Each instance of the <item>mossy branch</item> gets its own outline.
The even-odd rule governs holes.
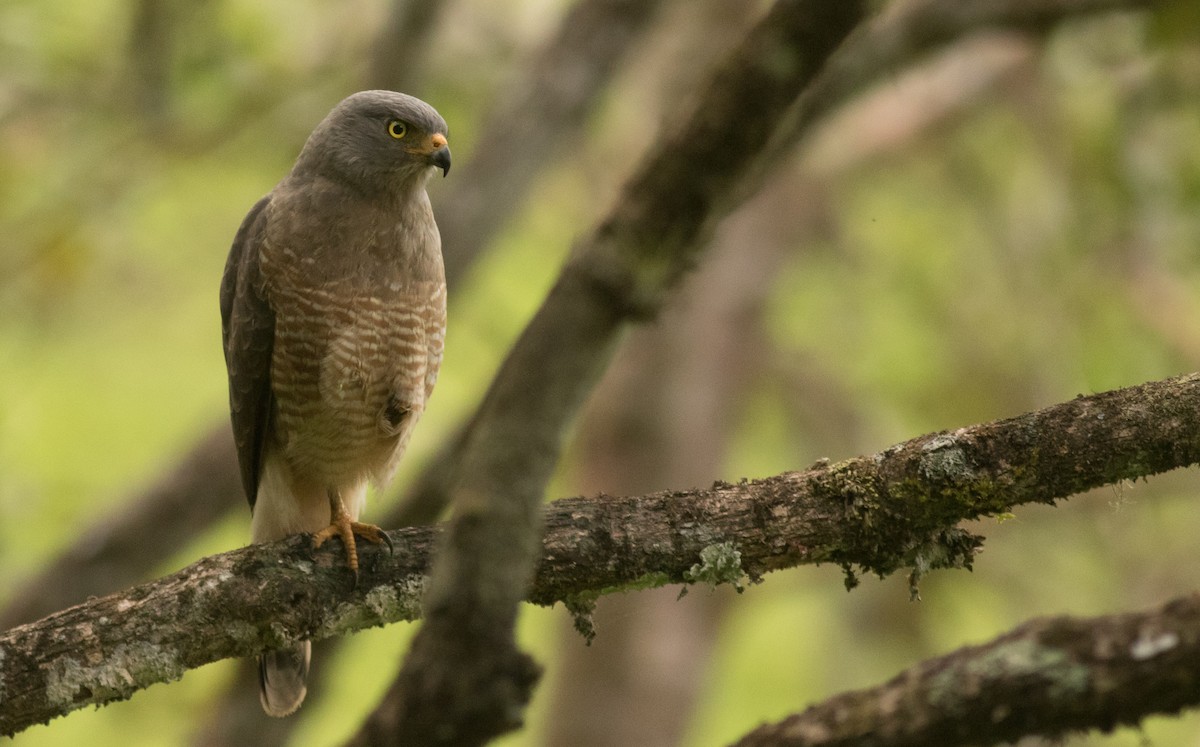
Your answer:
[[[959,521],[1008,511],[1027,502],[1049,503],[1089,489],[1196,464],[1200,451],[1200,373],[1079,398],[1018,417],[916,438],[872,455],[754,481],[639,496],[562,499],[547,506],[541,561],[529,599],[539,604],[573,601],[652,580],[656,583],[756,579],[771,570],[824,561],[883,575],[904,568],[968,565],[981,540],[955,527]],[[88,602],[0,635],[0,735],[10,735],[81,707],[121,700],[150,685],[180,678],[187,670],[223,658],[247,656],[305,638],[321,639],[419,616],[431,551],[440,528],[393,530],[394,554],[373,546],[361,548],[363,567],[356,589],[335,546],[313,553],[305,536],[208,557],[170,576]],[[741,571],[724,567],[736,551]]]
[[[760,726],[738,742],[736,747],[897,747],[915,745],[987,745],[1013,742],[1032,734],[1054,739],[1075,731],[1099,729],[1107,732],[1120,725],[1135,725],[1146,715],[1172,713],[1200,702],[1200,595],[1189,595],[1149,611],[1090,618],[1058,617],[1033,620],[984,645],[968,647],[918,664],[878,687],[840,694],[777,723]]]

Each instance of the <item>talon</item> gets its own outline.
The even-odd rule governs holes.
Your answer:
[[[385,544],[389,549],[389,553],[394,554],[394,548],[391,540],[384,530],[376,525],[371,524],[354,522],[352,525],[354,532],[372,544]]]
[[[353,588],[357,587],[359,564],[355,534],[373,544],[387,544],[390,554],[395,554],[391,540],[381,528],[375,525],[353,521],[345,510],[337,491],[329,490],[331,513],[331,521],[330,525],[312,535],[314,550],[318,549],[329,539],[336,536],[342,539],[345,549],[347,566],[353,575]]]

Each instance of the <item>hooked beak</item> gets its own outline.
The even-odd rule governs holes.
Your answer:
[[[436,133],[430,137],[430,143],[434,149],[430,154],[430,162],[443,171],[443,178],[447,175],[451,165],[451,153],[446,140],[445,136],[439,133]]]

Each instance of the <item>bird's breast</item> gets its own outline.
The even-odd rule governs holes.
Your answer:
[[[402,293],[386,283],[370,289],[341,285],[315,287],[298,284],[277,287],[269,294],[277,315],[271,377],[276,404],[276,436],[293,463],[323,475],[376,474],[394,459],[422,411],[440,365],[444,334],[445,302],[444,286],[439,283],[406,284]]]

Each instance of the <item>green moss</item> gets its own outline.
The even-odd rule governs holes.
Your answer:
[[[588,645],[594,640],[596,633],[593,615],[595,610],[596,597],[591,595],[575,595],[563,600],[564,606],[571,615],[574,628],[585,640]]]
[[[746,576],[741,564],[741,554],[730,541],[706,546],[700,553],[700,563],[692,565],[684,575],[686,580],[693,583],[706,583],[714,587],[722,583],[732,584],[739,593],[744,589],[743,580]]]

